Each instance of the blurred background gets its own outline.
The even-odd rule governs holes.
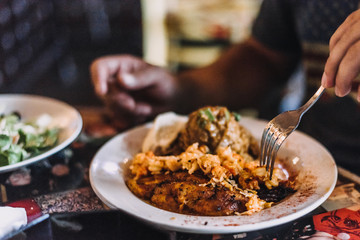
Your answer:
[[[248,36],[253,21],[259,9],[262,0],[100,0],[0,0],[0,93],[24,93],[37,94],[56,98],[74,105],[100,105],[99,101],[94,94],[89,75],[89,65],[95,58],[105,55],[126,53],[142,57],[151,63],[165,67],[175,72],[204,65],[214,61],[221,52],[232,44],[241,41]]]

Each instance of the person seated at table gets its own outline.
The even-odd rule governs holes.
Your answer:
[[[300,125],[300,129],[317,139],[329,149],[338,164],[360,173],[357,166],[360,159],[360,88],[357,84],[360,70],[360,18],[359,1],[323,0],[298,1],[292,0],[264,0],[258,16],[253,25],[252,34],[247,40],[233,46],[216,61],[208,66],[175,74],[170,73],[166,69],[152,65],[138,58],[128,55],[105,56],[95,60],[90,67],[92,79],[96,93],[111,111],[119,128],[125,128],[143,121],[159,113],[170,109],[182,113],[188,113],[203,105],[224,105],[233,110],[252,107],[258,109],[261,117],[270,119],[276,116],[278,107],[269,103],[282,97],[285,85],[297,70],[306,74],[306,93],[303,99],[307,100],[321,84],[328,89],[317,104],[305,115]]]

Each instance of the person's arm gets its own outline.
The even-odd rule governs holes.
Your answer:
[[[233,109],[237,109],[253,107],[257,108],[261,102],[271,89],[286,81],[296,65],[299,59],[299,55],[287,55],[278,51],[271,50],[253,38],[249,39],[239,44],[233,46],[211,65],[201,68],[192,70],[179,74],[178,79],[181,89],[181,98],[176,100],[183,106],[182,102],[187,102],[186,105],[194,108],[203,105],[214,105],[218,104],[227,106]]]
[[[267,48],[253,38],[251,38],[241,43],[233,46],[211,65],[173,75],[163,68],[151,65],[136,57],[127,55],[105,56],[94,61],[89,68],[96,93],[104,102],[116,124],[120,128],[125,128],[143,121],[150,117],[167,110],[171,110],[186,114],[204,105],[222,105],[234,110],[246,107],[258,107],[267,93],[287,79],[298,59],[296,55],[290,56]]]

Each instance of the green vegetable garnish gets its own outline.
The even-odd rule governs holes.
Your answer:
[[[225,118],[227,122],[230,120],[230,113],[226,108],[225,113]]]
[[[46,116],[46,121],[39,121],[39,125],[37,122],[22,122],[18,114],[12,113],[14,114],[4,115],[0,116],[0,166],[4,166],[20,162],[36,155],[52,147],[57,143],[59,131],[59,128],[48,128],[49,120],[49,116]]]
[[[208,108],[207,108],[203,110],[202,109],[202,113],[206,115],[207,116],[209,121],[211,122],[215,120],[215,118],[210,109]]]
[[[241,119],[241,115],[240,114],[236,112],[232,112],[233,116],[234,116],[236,121],[240,121]]]
[[[4,150],[2,149],[7,149],[10,145],[11,144],[11,140],[10,137],[4,134],[1,134],[0,137],[0,148],[2,152]]]

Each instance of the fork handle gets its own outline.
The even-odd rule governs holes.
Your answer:
[[[325,89],[323,86],[320,86],[318,90],[315,93],[304,105],[300,107],[302,114],[303,114],[309,110],[307,109],[310,109],[317,101],[321,96],[323,93]]]

